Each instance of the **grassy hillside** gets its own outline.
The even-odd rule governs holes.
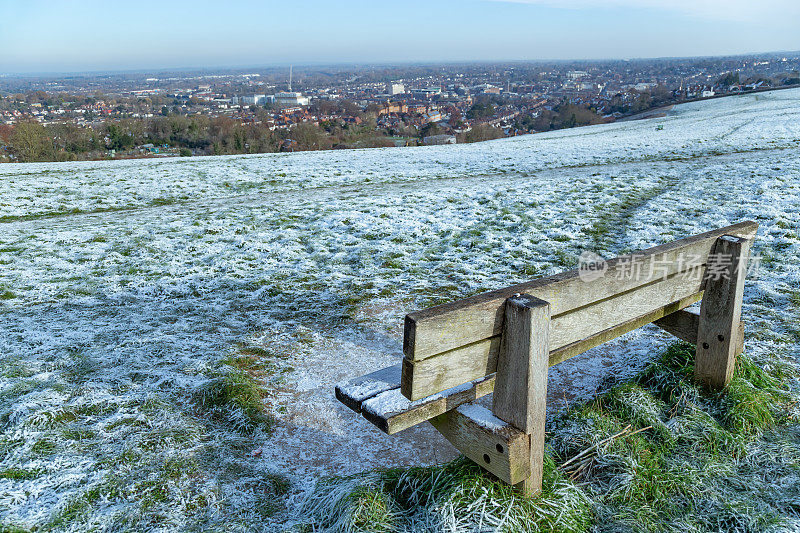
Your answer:
[[[334,400],[334,384],[399,362],[403,316],[410,310],[562,271],[585,249],[609,257],[751,218],[760,224],[752,252],[761,262],[745,286],[746,351],[754,365],[785,381],[778,388],[794,391],[798,382],[773,370],[800,362],[800,267],[800,90],[787,90],[676,106],[663,118],[602,125],[469,145],[157,160],[0,165],[0,488],[1,527],[41,531],[195,530],[278,531],[309,515],[297,506],[320,479],[388,468],[438,465],[455,459],[430,428],[423,427],[389,438]],[[613,385],[628,386],[673,341],[653,328],[634,333],[550,369],[551,412],[589,400]],[[607,470],[594,468],[575,481],[561,473],[562,493],[576,498],[575,485],[590,499],[573,501],[590,523],[615,523],[639,503],[602,499],[591,486],[625,487],[631,470],[623,464]],[[672,444],[661,425],[615,442],[611,446],[640,446],[656,458],[645,467],[673,472],[659,458],[678,459],[682,444]],[[582,440],[558,445],[555,430],[550,439],[554,466],[618,428],[633,422],[630,410],[617,421],[604,418]],[[688,397],[746,448],[725,465],[746,465],[749,430],[727,425],[724,400]],[[679,510],[664,511],[643,500],[647,524],[678,522]],[[377,477],[378,499],[404,517],[403,501]],[[642,399],[665,425],[674,400],[657,396]],[[448,472],[457,478],[470,467],[460,463],[422,472],[408,483],[422,483],[429,472]],[[619,389],[625,397],[658,393],[652,384],[637,381],[639,389]],[[585,413],[617,404],[611,396]],[[785,437],[775,436],[775,449],[790,449]]]

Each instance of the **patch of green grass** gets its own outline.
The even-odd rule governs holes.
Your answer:
[[[0,223],[5,223],[45,219],[80,214],[93,214],[133,210],[138,208],[138,206],[113,206],[109,207],[104,207],[93,209],[83,210],[79,208],[68,208],[64,207],[58,211],[41,213],[24,215],[8,215],[0,216]]]
[[[15,293],[2,284],[0,284],[0,300],[8,300],[13,299],[17,297]]]
[[[272,352],[263,347],[252,345],[243,344],[238,348],[238,353],[244,356],[250,356],[254,358],[269,358],[273,356]]]
[[[15,525],[10,525],[0,524],[0,533],[29,533],[31,530],[20,527]]]
[[[47,438],[43,438],[38,440],[32,445],[31,449],[31,453],[35,456],[47,456],[51,455],[55,453],[57,449],[57,444],[53,441]]]
[[[12,356],[8,356],[0,360],[0,377],[15,379],[21,379],[28,378],[34,375],[36,373],[22,360]]]
[[[94,431],[89,429],[78,427],[69,427],[61,430],[61,435],[66,439],[74,441],[81,441],[93,439],[97,437],[97,433]]]
[[[149,206],[162,206],[171,205],[177,202],[177,199],[168,197],[158,197],[150,201]]]
[[[108,467],[111,468],[117,468],[122,466],[131,467],[141,461],[142,456],[140,452],[131,448],[127,448],[117,455],[107,456],[101,459],[97,463],[97,467],[102,468]]]
[[[226,359],[226,367],[219,371],[200,388],[195,395],[199,407],[214,419],[230,424],[235,430],[246,433],[252,432],[258,427],[269,429],[274,421],[267,413],[263,401],[266,391],[260,380],[266,368],[259,359],[251,355],[240,356],[234,355]]]
[[[557,531],[570,532],[585,531],[591,523],[592,515],[588,497],[559,473],[554,462],[548,458],[545,463],[542,495],[535,499],[521,497],[509,486],[501,482],[467,459],[461,458],[443,466],[388,470],[343,478],[322,481],[314,493],[304,501],[301,513],[310,518],[309,524],[334,532],[437,531],[495,531],[514,532]]]
[[[291,487],[291,483],[288,478],[280,474],[274,473],[266,473],[258,471],[251,474],[257,481],[252,486],[254,494],[252,511],[264,518],[271,517],[284,508],[282,504],[281,497],[287,494]]]
[[[130,418],[121,418],[113,422],[109,423],[106,427],[106,431],[112,431],[121,427],[144,428],[148,427],[148,423],[144,420],[136,418],[128,417]]]
[[[45,472],[42,468],[34,469],[30,469],[12,467],[0,470],[0,479],[25,480],[35,479],[41,476]]]
[[[349,520],[355,530],[373,533],[380,533],[392,531],[395,527],[396,515],[389,495],[379,490],[368,487],[359,487],[349,497],[348,506],[350,513]]]
[[[780,382],[765,372],[745,356],[740,356],[731,384],[722,392],[712,392],[698,388],[692,383],[694,347],[685,343],[669,348],[660,360],[646,369],[631,383],[617,387],[559,419],[549,446],[559,452],[562,461],[614,434],[630,423],[632,430],[653,426],[635,435],[616,439],[599,451],[589,466],[576,474],[575,479],[596,488],[596,505],[611,513],[605,520],[630,526],[636,524],[648,530],[679,528],[678,524],[694,524],[691,528],[700,528],[700,523],[707,518],[696,503],[711,496],[710,508],[717,506],[718,520],[723,520],[726,498],[718,488],[728,483],[740,483],[747,474],[741,463],[765,432],[774,429],[781,413],[786,413],[790,407],[788,395],[780,388]],[[780,518],[769,513],[751,513],[762,529]],[[769,507],[756,495],[748,505]]]
[[[789,299],[790,305],[794,308],[798,310],[800,310],[800,291],[790,291],[789,294]]]
[[[72,347],[68,349],[71,360],[64,367],[63,372],[64,376],[71,382],[80,384],[85,382],[90,379],[91,375],[95,372],[100,369],[100,364],[96,360],[84,353],[82,347]]]
[[[74,526],[83,517],[87,515],[90,508],[103,498],[108,499],[113,499],[121,495],[120,488],[121,484],[120,479],[113,475],[105,477],[102,482],[96,484],[86,489],[77,495],[69,499],[53,516],[50,521],[48,529],[60,529],[69,525]]]

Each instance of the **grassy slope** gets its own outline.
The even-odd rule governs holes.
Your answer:
[[[63,505],[41,530],[94,530],[88,521],[91,509],[110,499],[127,500],[135,505],[135,511],[120,520],[119,526],[135,529],[153,526],[147,516],[148,512],[168,504],[175,495],[177,481],[185,477],[198,478],[203,471],[196,453],[185,453],[182,447],[190,439],[185,431],[176,430],[171,434],[157,432],[149,439],[130,442],[119,456],[106,460],[107,465],[113,467],[114,473],[104,476],[100,482],[88,487]],[[260,347],[242,344],[221,359],[216,366],[207,371],[208,380],[194,392],[197,420],[208,420],[210,426],[230,428],[242,436],[245,446],[253,447],[247,438],[257,430],[269,432],[274,422],[261,400],[265,395],[264,381],[273,371],[275,355]],[[218,475],[246,478],[261,496],[250,512],[263,519],[269,517],[282,507],[275,501],[289,490],[289,480],[283,475],[258,473],[258,483],[252,481],[256,474],[243,465],[239,469],[229,468]],[[198,491],[184,496],[184,509],[202,523],[207,520],[203,515],[210,502],[208,494]],[[44,473],[44,469],[0,468],[0,479],[35,479]],[[41,439],[32,446],[33,453],[44,457],[53,453],[58,445],[53,439]],[[33,531],[8,522],[0,518],[0,533]],[[60,420],[51,420],[56,428],[61,421],[75,421],[78,415],[65,410]],[[115,424],[133,427],[144,423],[137,419],[121,419]],[[151,409],[168,410],[170,406],[155,401]],[[79,442],[88,435],[77,434],[66,436]],[[0,441],[0,452],[6,451],[1,445]]]
[[[383,471],[322,481],[301,507],[304,524],[297,527],[302,531],[380,532],[387,531],[637,531],[759,531],[797,527],[800,523],[800,426],[796,423],[793,398],[782,385],[790,371],[781,367],[768,374],[745,356],[740,357],[732,384],[722,393],[707,393],[692,385],[694,347],[684,344],[670,347],[661,358],[630,382],[619,385],[589,402],[573,406],[549,426],[543,495],[533,499],[522,498],[465,458],[441,466]],[[561,467],[571,457],[631,425],[630,430],[653,427],[600,445],[590,458]]]

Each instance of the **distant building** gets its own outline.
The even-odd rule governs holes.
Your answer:
[[[407,104],[401,102],[399,103],[388,103],[384,105],[381,109],[379,113],[380,115],[391,114],[402,114],[408,112],[408,108]]]
[[[420,122],[424,124],[434,122],[439,122],[444,118],[441,112],[437,109],[431,110],[426,112],[421,115]]]
[[[290,92],[279,92],[274,95],[274,102],[281,106],[308,106],[310,101],[308,97],[304,96],[299,92]]]
[[[579,70],[570,70],[572,71],[568,71],[566,75],[568,79],[576,80],[586,76],[588,75],[588,72]]]
[[[491,84],[486,83],[470,87],[469,91],[475,94],[500,94],[501,91],[499,87]]]
[[[418,98],[424,99],[441,94],[442,92],[441,87],[425,87],[427,88],[416,89],[412,91],[413,95]]]
[[[387,93],[391,96],[406,93],[405,88],[403,83],[395,82],[387,84]]]
[[[712,88],[707,90],[703,90],[701,94],[702,99],[703,98],[706,98],[711,97],[715,95],[715,93]]]
[[[455,136],[443,134],[444,135],[435,135],[422,138],[425,145],[437,145],[456,144],[457,140]]]
[[[238,103],[241,105],[264,105],[266,102],[266,95],[262,94],[258,94],[254,95],[248,96],[243,96],[238,98]]]

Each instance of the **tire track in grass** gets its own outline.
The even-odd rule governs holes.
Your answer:
[[[620,240],[625,234],[633,215],[654,200],[679,184],[679,179],[672,177],[662,177],[655,185],[645,188],[638,188],[624,194],[618,203],[600,208],[591,226],[584,231],[592,245],[592,249],[598,253],[603,252],[607,253],[619,249]]]

